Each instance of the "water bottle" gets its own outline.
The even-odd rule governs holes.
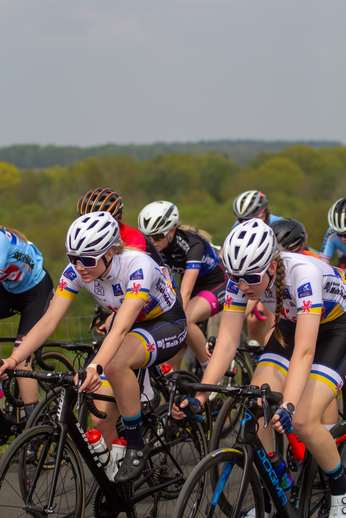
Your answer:
[[[284,459],[281,454],[274,452],[270,452],[268,456],[272,466],[280,481],[280,483],[284,491],[288,491],[292,487],[293,483],[293,479],[287,467],[286,463]]]
[[[111,455],[112,463],[107,466],[106,474],[110,480],[114,481],[115,474],[119,471],[119,462],[124,458],[126,451],[126,441],[122,436],[120,439],[114,440],[112,444]]]
[[[111,456],[109,450],[101,433],[96,429],[89,429],[85,434],[89,442],[92,446],[98,456],[99,460],[103,467],[105,467],[112,461]]]

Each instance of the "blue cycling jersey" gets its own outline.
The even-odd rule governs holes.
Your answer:
[[[319,254],[321,258],[330,262],[333,257],[336,250],[339,250],[341,253],[341,255],[346,255],[346,247],[343,243],[339,238],[336,233],[333,229],[329,228],[325,235],[321,249]]]
[[[270,214],[269,217],[269,224],[270,224],[277,220],[282,219],[282,217],[280,216]],[[232,228],[232,231],[234,227],[235,228],[239,223],[237,219]]]
[[[14,234],[4,229],[0,229],[0,280],[7,291],[13,293],[22,293],[37,285],[44,277],[47,274],[43,268],[43,258],[39,250],[31,243],[26,243],[22,241]]]

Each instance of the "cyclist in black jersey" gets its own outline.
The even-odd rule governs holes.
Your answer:
[[[171,269],[173,273],[179,274],[182,278],[180,288],[184,309],[187,317],[188,331],[186,343],[193,351],[203,367],[207,366],[208,360],[205,348],[205,338],[197,323],[203,321],[216,314],[222,310],[227,280],[223,265],[215,250],[209,241],[210,237],[206,232],[182,226],[179,222],[179,213],[177,207],[169,201],[158,201],[150,204],[143,209],[139,215],[138,222],[139,229],[150,238],[160,252],[165,262]],[[169,362],[174,370],[178,370],[183,356],[183,351]]]

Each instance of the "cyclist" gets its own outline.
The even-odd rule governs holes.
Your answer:
[[[271,214],[268,205],[268,201],[265,195],[259,191],[251,190],[242,193],[236,197],[233,203],[233,212],[237,220],[233,228],[238,224],[243,221],[254,218],[259,218],[269,225],[281,217]],[[247,311],[248,315],[246,318],[248,339],[257,341],[262,347],[265,343],[265,337],[274,324],[274,319],[272,313],[261,303],[257,303],[257,309],[263,318],[259,319],[252,310],[255,303],[250,303]]]
[[[49,274],[43,267],[43,258],[41,253],[34,244],[28,241],[24,234],[16,229],[0,227],[0,319],[7,318],[18,312],[20,313],[20,321],[14,346],[14,350],[20,345],[24,337],[42,316],[46,310],[53,295],[53,283]],[[18,379],[18,383],[24,405],[26,418],[28,419],[38,402],[38,389],[36,380]],[[30,357],[18,367],[22,369],[31,369],[31,359]]]
[[[116,476],[116,482],[123,482],[137,478],[141,473],[149,454],[149,445],[144,443],[141,428],[141,413],[139,387],[134,370],[161,363],[179,351],[186,337],[186,316],[169,282],[152,258],[140,251],[125,248],[120,238],[118,224],[108,212],[96,212],[81,216],[73,222],[67,233],[66,245],[69,262],[63,273],[51,304],[47,312],[31,331],[18,349],[5,361],[1,371],[14,367],[31,353],[52,334],[82,287],[86,288],[97,301],[115,312],[112,325],[99,351],[90,365],[86,369],[86,378],[79,390],[94,392],[101,386],[100,374],[104,371],[114,393],[126,431],[127,448],[125,458]]]
[[[337,271],[318,259],[300,254],[279,251],[276,239],[272,229],[260,220],[254,219],[240,224],[227,236],[224,245],[224,263],[230,278],[227,286],[224,311],[217,342],[210,362],[203,378],[203,382],[214,384],[220,380],[235,354],[243,322],[243,316],[247,300],[258,299],[275,314],[275,329],[270,337],[252,380],[252,384],[260,386],[264,383],[269,383],[272,389],[283,393],[283,402],[272,420],[274,428],[281,433],[290,429],[292,421],[297,435],[305,444],[328,477],[332,496],[330,517],[342,517],[346,511],[346,478],[337,448],[332,437],[321,423],[323,413],[343,385],[346,372],[345,348],[346,344],[346,284],[343,277]],[[268,451],[272,450],[272,435],[269,429],[260,429],[261,435]],[[196,393],[197,405],[203,404],[208,394]],[[182,417],[183,413],[174,406],[174,417]],[[266,512],[270,513],[267,500]],[[186,399],[181,406],[187,406]]]
[[[156,201],[143,208],[138,217],[138,226],[142,233],[148,236],[162,255],[165,262],[171,269],[173,273],[177,273],[182,277],[180,290],[187,319],[188,331],[186,342],[200,362],[204,369],[209,361],[206,352],[206,341],[202,331],[197,324],[222,311],[227,280],[221,260],[210,242],[210,236],[206,232],[190,227],[184,226],[179,223],[179,211],[175,205],[167,201]],[[179,370],[183,357],[183,353],[169,362],[174,370]]]
[[[330,209],[328,215],[329,228],[324,238],[320,253],[320,258],[330,264],[336,250],[337,251],[338,259],[338,266],[345,271],[346,265],[346,196],[336,201]]]

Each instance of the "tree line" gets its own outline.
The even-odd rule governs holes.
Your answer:
[[[19,229],[38,246],[44,257],[44,264],[51,274],[56,285],[67,260],[65,253],[65,238],[68,227],[77,216],[76,209],[77,199],[88,190],[101,186],[110,187],[119,192],[123,198],[125,211],[124,223],[136,227],[138,214],[145,205],[156,200],[167,200],[177,204],[182,222],[209,231],[215,244],[221,245],[235,222],[232,207],[234,198],[243,191],[251,189],[262,190],[267,196],[271,213],[286,217],[291,217],[299,220],[306,226],[310,245],[318,250],[328,227],[327,216],[330,206],[338,199],[346,195],[346,146],[338,146],[318,149],[305,145],[295,145],[276,152],[262,152],[247,164],[243,165],[227,157],[212,153],[197,156],[192,154],[174,154],[159,156],[139,162],[126,155],[108,155],[101,157],[90,157],[67,166],[58,165],[40,170],[28,169],[21,170],[11,163],[0,161],[0,225]],[[93,300],[90,295],[80,293],[71,308],[71,315],[91,315],[93,307]]]

